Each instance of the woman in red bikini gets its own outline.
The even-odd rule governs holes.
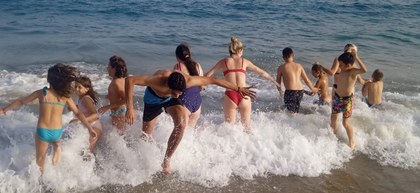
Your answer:
[[[230,56],[224,58],[219,61],[210,71],[206,73],[206,76],[210,77],[221,69],[223,69],[223,73],[226,81],[231,82],[235,84],[239,87],[243,87],[247,86],[246,81],[246,73],[247,68],[257,73],[263,77],[271,81],[279,87],[280,86],[271,75],[266,72],[255,65],[250,61],[242,57],[243,53],[243,44],[235,37],[231,37],[231,41],[229,45],[229,50]],[[231,123],[236,122],[236,117],[237,109],[239,108],[242,123],[247,131],[250,127],[251,105],[251,101],[248,97],[244,97],[236,90],[226,89],[224,97],[224,107],[225,121]]]

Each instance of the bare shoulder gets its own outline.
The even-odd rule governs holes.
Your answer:
[[[165,69],[163,70],[159,70],[157,71],[152,75],[157,76],[169,76],[173,71]]]

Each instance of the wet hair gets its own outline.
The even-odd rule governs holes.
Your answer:
[[[235,37],[231,37],[231,41],[229,45],[229,51],[230,55],[235,54],[236,54],[241,50],[243,50],[243,43],[240,41]]]
[[[98,93],[95,91],[94,90],[91,81],[88,77],[84,76],[80,76],[74,81],[82,85],[83,87],[88,88],[88,90],[86,94],[90,96],[93,100],[95,105],[96,104],[98,103],[98,96],[97,98]]]
[[[172,72],[168,78],[167,80],[168,84],[168,87],[173,90],[182,91],[186,88],[186,82],[185,78],[181,73],[177,72]]]
[[[317,62],[315,62],[312,67],[311,70],[314,72],[323,72],[323,69],[321,65]]]
[[[109,60],[109,65],[111,65],[111,67],[116,69],[115,76],[115,77],[120,78],[124,78],[128,76],[127,67],[125,62],[123,58],[118,56],[111,56]]]
[[[62,96],[67,97],[71,97],[72,92],[73,90],[72,83],[76,78],[79,73],[78,69],[77,68],[60,63],[58,63],[48,69],[47,80],[50,84],[51,87],[61,98]]]
[[[382,71],[380,69],[376,69],[372,74],[373,81],[380,81],[382,80],[384,75]]]
[[[351,53],[347,52],[346,52],[342,54],[338,57],[338,61],[340,61],[344,63],[346,65],[352,65],[355,61],[355,59]]]
[[[188,71],[191,76],[199,76],[198,67],[198,63],[193,60],[191,54],[189,47],[185,44],[181,44],[177,46],[175,53],[177,58],[183,62],[186,66]]]
[[[287,47],[283,49],[282,54],[284,59],[288,59],[289,58],[293,55],[293,51],[292,48],[288,47]]]

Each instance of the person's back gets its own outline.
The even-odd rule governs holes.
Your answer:
[[[304,91],[301,81],[302,78],[308,86],[314,93],[318,91],[318,89],[314,88],[312,82],[308,78],[303,68],[300,64],[294,62],[294,54],[292,48],[286,47],[282,52],[285,63],[279,66],[277,72],[277,83],[280,85],[283,80],[285,88],[284,97],[284,102],[286,107],[288,111],[294,114],[298,113],[300,108],[300,103],[302,99]],[[278,91],[282,94],[281,90]]]
[[[303,85],[301,81],[302,76],[301,78],[303,68],[300,64],[293,62],[286,62],[286,63],[282,65],[283,80],[284,84],[286,90],[301,90],[303,89]]]
[[[60,97],[53,89],[49,89],[45,87],[41,92],[38,98],[40,105],[39,111],[38,128],[50,128],[57,129],[62,127],[62,114],[66,103],[69,98],[65,97]]]
[[[223,70],[224,76],[226,81],[228,81],[242,87],[247,85],[246,84],[246,63],[249,62],[249,61],[240,56],[236,55],[234,55],[224,58],[225,66]]]
[[[364,97],[367,97],[366,101],[369,107],[379,105],[382,103],[383,82],[383,73],[378,69],[377,69],[373,72],[372,77],[372,82],[366,82],[364,86],[363,85],[362,93]]]

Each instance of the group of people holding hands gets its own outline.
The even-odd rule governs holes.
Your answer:
[[[51,142],[54,150],[53,165],[57,164],[61,156],[60,138],[63,131],[62,122],[62,113],[66,107],[74,113],[76,118],[70,123],[81,122],[90,132],[89,149],[93,151],[100,135],[102,126],[98,115],[110,110],[112,124],[120,135],[124,134],[126,123],[132,126],[136,117],[133,98],[134,92],[134,86],[145,86],[142,122],[142,137],[151,137],[159,115],[165,110],[173,119],[174,128],[169,138],[162,166],[165,175],[171,175],[170,161],[183,136],[184,131],[187,126],[194,127],[200,117],[202,100],[200,92],[208,85],[212,84],[225,88],[223,103],[225,121],[233,124],[236,120],[238,109],[245,132],[250,132],[251,109],[251,102],[256,94],[246,82],[246,77],[248,69],[271,81],[284,98],[284,105],[288,112],[296,115],[299,111],[301,101],[304,93],[311,95],[318,94],[319,98],[315,103],[319,105],[332,105],[331,126],[335,134],[338,129],[338,114],[343,112],[343,125],[347,132],[350,147],[354,149],[355,145],[352,126],[349,120],[352,112],[356,80],[363,84],[363,96],[367,97],[366,103],[372,107],[380,105],[383,86],[382,78],[384,73],[377,69],[372,76],[373,80],[365,81],[359,75],[367,72],[367,68],[359,56],[355,45],[351,44],[346,45],[344,53],[335,59],[331,68],[326,68],[318,63],[313,64],[312,75],[318,79],[315,85],[309,80],[302,65],[294,62],[294,51],[290,48],[285,48],[282,53],[284,61],[278,68],[276,78],[243,57],[243,43],[233,36],[229,45],[229,55],[217,62],[205,75],[200,64],[193,60],[189,47],[185,44],[180,44],[176,49],[175,53],[177,61],[172,70],[158,70],[153,75],[143,76],[128,76],[127,66],[123,58],[113,55],[109,60],[107,70],[112,80],[108,87],[108,96],[109,104],[97,109],[98,97],[93,88],[91,80],[85,76],[80,76],[78,70],[74,67],[59,63],[48,69],[47,80],[50,86],[36,91],[25,97],[16,100],[7,106],[0,109],[0,114],[6,115],[8,111],[38,99],[39,103],[39,118],[35,135],[36,153],[36,162],[42,174],[48,146]],[[328,75],[334,76],[334,84],[331,95],[329,94]],[[219,71],[223,71],[224,78],[212,78]],[[77,106],[71,97],[74,92],[78,97]],[[307,85],[311,91],[304,90],[302,79]],[[285,91],[280,87],[283,82]]]

